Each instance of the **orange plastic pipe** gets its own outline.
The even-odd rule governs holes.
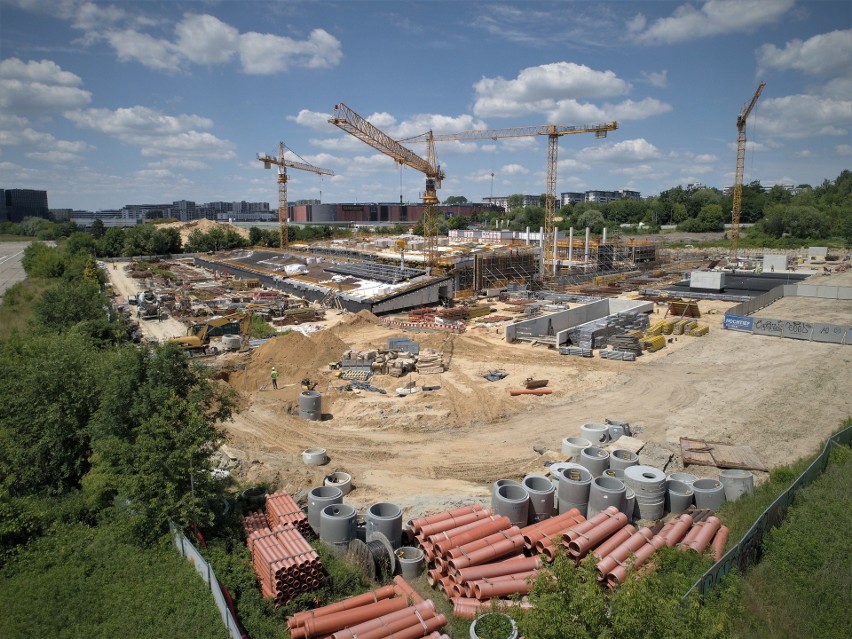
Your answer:
[[[540,522],[528,526],[521,529],[521,533],[524,536],[525,546],[528,550],[534,548],[537,541],[545,537],[549,537],[558,532],[577,524],[581,523],[586,520],[575,507],[567,512]]]
[[[593,554],[597,559],[599,561],[608,555],[613,550],[635,533],[636,529],[632,525],[628,524],[594,549]]]
[[[492,516],[492,512],[487,509],[482,509],[476,511],[455,517],[451,516],[441,521],[420,526],[418,535],[432,543],[436,541],[429,538],[440,533],[453,530],[462,526],[470,524],[488,518]]]
[[[570,541],[568,548],[571,554],[577,557],[582,557],[591,549],[605,540],[627,524],[627,516],[620,512],[599,524],[593,528]]]
[[[361,637],[362,633],[379,628],[383,628],[394,622],[403,619],[408,623],[413,619],[417,620],[417,615],[426,616],[433,616],[436,612],[434,604],[431,600],[427,600],[420,603],[389,614],[378,617],[338,631],[331,635],[333,639],[351,639],[356,636]]]
[[[712,548],[715,561],[720,561],[724,553],[725,547],[729,534],[729,527],[722,525],[719,529],[712,541]]]
[[[408,601],[416,604],[424,601],[421,595],[414,590],[405,580],[401,575],[394,576],[394,589],[398,595],[407,599]]]
[[[336,631],[407,607],[407,602],[401,598],[392,598],[351,609],[333,613],[316,618],[306,620],[305,624],[294,628],[291,632],[292,639],[300,639],[305,638],[310,639],[319,635],[328,634]]]
[[[445,556],[450,549],[462,546],[473,541],[487,537],[500,531],[509,529],[511,526],[511,520],[507,517],[501,516],[491,521],[486,521],[474,528],[453,536],[448,539],[434,543],[434,548],[439,555]]]
[[[439,614],[426,620],[422,624],[418,624],[407,629],[387,635],[385,639],[415,639],[426,636],[444,626],[447,622],[446,615]]]
[[[464,568],[457,571],[456,579],[460,582],[464,582],[473,581],[481,579],[513,574],[530,570],[538,570],[541,566],[541,559],[538,557],[525,557],[517,559],[512,559],[500,562]]]
[[[589,531],[595,527],[619,513],[618,509],[612,506],[594,516],[564,531],[563,536],[563,545],[569,547],[570,541]]]
[[[488,562],[513,554],[519,553],[523,551],[523,537],[519,534],[514,536],[492,544],[459,557],[449,560],[448,565],[455,570]]]
[[[670,529],[665,534],[661,531],[660,536],[665,537],[667,546],[672,547],[677,543],[685,536],[692,526],[693,520],[691,516],[687,514],[682,514]]]
[[[410,522],[410,527],[418,534],[422,526],[440,521],[456,518],[462,515],[471,513],[475,511],[483,510],[482,506],[478,504],[454,509],[425,517],[416,519]]]
[[[488,584],[477,584],[475,588],[475,597],[480,600],[517,594],[526,594],[533,588],[533,581],[521,580],[512,580],[508,581],[504,581]]]
[[[422,620],[415,615],[410,615],[403,619],[396,620],[378,628],[356,633],[357,639],[380,639],[415,626],[421,629],[424,634],[427,632],[424,628],[422,623],[436,615],[434,611],[422,614]],[[423,634],[415,636],[423,636]]]
[[[488,536],[451,549],[444,555],[447,560],[460,557],[467,553],[483,548],[494,542],[515,536],[520,534],[520,530],[517,526],[513,526],[507,529]]]
[[[700,532],[702,527],[702,522],[695,522],[692,527],[678,545],[679,549],[686,550],[690,544]]]
[[[632,568],[637,568],[645,563],[650,556],[655,552],[666,545],[666,541],[663,536],[657,535],[636,551],[631,564]],[[607,586],[611,588],[623,582],[626,575],[627,567],[624,565],[619,565],[606,574],[606,578]]]
[[[711,516],[704,522],[700,531],[688,546],[688,548],[700,553],[705,550],[721,526],[721,522],[716,516]]]
[[[627,560],[628,557],[651,540],[653,536],[649,528],[643,527],[605,557],[597,564],[597,570],[601,573],[602,578],[619,564]]]

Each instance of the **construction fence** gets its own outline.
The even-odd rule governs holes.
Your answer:
[[[756,318],[749,316],[784,297],[812,297],[824,299],[852,300],[852,288],[848,287],[806,285],[788,285],[776,287],[761,295],[732,307],[724,316],[724,329],[747,332],[757,335],[765,335],[812,341],[842,344],[852,344],[852,326],[782,319]]]
[[[769,505],[737,544],[728,550],[724,556],[702,575],[683,597],[684,602],[693,593],[698,592],[703,596],[708,594],[730,570],[736,568],[742,571],[757,563],[762,555],[764,537],[771,528],[778,527],[783,523],[789,507],[798,491],[822,474],[828,465],[830,453],[834,446],[848,446],[852,441],[852,426],[849,426],[828,439],[821,452],[802,474],[781,494]]]
[[[245,639],[245,635],[241,631],[231,607],[229,600],[227,599],[211,565],[204,559],[196,548],[183,534],[174,522],[169,521],[169,526],[177,548],[181,555],[188,559],[193,565],[198,573],[210,589],[227,631],[232,639]]]

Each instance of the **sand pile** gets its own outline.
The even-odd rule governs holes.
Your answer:
[[[215,228],[220,228],[223,230],[230,230],[235,232],[247,239],[249,236],[249,230],[226,223],[221,223],[205,219],[185,223],[181,222],[175,222],[159,225],[160,228],[178,228],[183,242],[187,241],[191,233],[196,230],[206,233]]]

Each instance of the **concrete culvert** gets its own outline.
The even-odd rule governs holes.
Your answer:
[[[313,421],[321,421],[322,417],[322,399],[321,395],[318,391],[310,390],[304,390],[300,393],[299,400],[299,417]]]
[[[609,463],[611,469],[623,470],[628,467],[638,465],[638,455],[632,451],[620,449],[616,449],[611,452]]]
[[[592,446],[583,450],[580,455],[579,463],[590,471],[593,476],[600,476],[609,466],[610,462],[609,460],[610,456],[609,452],[601,448]]]
[[[668,511],[674,514],[680,514],[686,511],[693,503],[694,493],[691,485],[680,481],[670,479],[667,483],[667,507]]]
[[[575,461],[577,460],[582,450],[592,445],[592,441],[583,437],[567,437],[562,440],[562,454],[568,456]]]
[[[590,518],[612,506],[616,507],[619,511],[624,511],[626,498],[626,486],[622,480],[610,477],[602,476],[593,479],[590,486],[589,498],[587,512],[587,518]]]
[[[572,508],[577,508],[584,517],[587,515],[587,508],[590,486],[592,479],[591,473],[585,467],[572,467],[562,471],[560,478],[559,493],[559,513],[567,513]]]
[[[345,551],[350,541],[355,538],[356,524],[356,509],[350,505],[341,503],[327,505],[321,510],[320,540],[329,545],[336,551]]]
[[[324,486],[335,486],[341,490],[344,495],[349,494],[352,489],[352,478],[348,473],[341,471],[336,471],[327,475],[324,480]]]
[[[694,494],[695,504],[697,508],[704,509],[709,509],[717,512],[725,501],[725,495],[724,486],[718,480],[710,479],[699,479],[693,483],[692,487]]]
[[[549,479],[543,475],[536,474],[526,475],[522,483],[523,487],[528,491],[530,503],[528,515],[529,519],[529,523],[535,523],[552,517],[555,507],[555,490],[553,485]]]
[[[724,469],[720,471],[720,481],[724,487],[726,501],[734,501],[744,495],[754,496],[754,476],[750,471],[739,469]]]
[[[528,524],[529,512],[529,493],[523,486],[515,482],[512,484],[505,484],[499,487],[493,496],[493,500],[495,507],[494,514],[508,517],[513,526],[524,527]]]
[[[325,448],[310,448],[304,450],[302,454],[303,462],[307,465],[315,465],[317,466],[326,464],[328,460],[327,452]]]
[[[514,485],[519,487],[523,487],[520,483],[514,480],[508,479],[497,479],[493,484],[492,488],[490,510],[491,508],[492,513],[496,513],[497,504],[496,499],[497,492],[500,487],[507,485]]]
[[[402,577],[407,581],[415,579],[421,575],[425,566],[424,551],[420,548],[407,546],[403,546],[396,551],[397,561]]]
[[[402,528],[402,512],[399,506],[395,504],[386,502],[380,502],[372,505],[368,508],[365,518],[366,524],[366,533],[368,540],[375,533],[381,533],[390,543],[393,549],[399,548],[401,544]]]
[[[324,486],[313,488],[308,495],[308,520],[311,527],[318,536],[321,530],[321,515],[322,509],[329,505],[342,503],[343,499],[343,494],[341,490],[334,486]]]
[[[682,482],[691,486],[698,478],[696,475],[690,473],[682,472],[671,473],[668,477],[671,480],[678,481]]]
[[[591,423],[586,423],[581,426],[580,430],[581,437],[588,439],[594,445],[602,445],[608,443],[610,440],[609,426],[607,424]]]

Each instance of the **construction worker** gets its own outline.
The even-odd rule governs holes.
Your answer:
[[[271,380],[273,389],[278,389],[277,383],[278,373],[275,367],[272,367],[271,374]]]

